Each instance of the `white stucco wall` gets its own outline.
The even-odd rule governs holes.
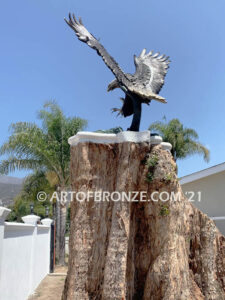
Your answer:
[[[2,240],[0,239],[0,246],[2,249],[0,259],[0,300],[27,300],[28,295],[32,294],[41,281],[49,272],[50,258],[50,227],[42,225],[35,225],[19,223],[9,223],[5,222],[2,226],[0,224],[1,230],[4,226],[4,235]]]
[[[50,240],[49,227],[41,225],[37,225],[37,234],[35,238],[34,249],[34,253],[33,274],[33,284],[32,289],[35,290],[35,289],[43,278],[49,273],[50,259]]]
[[[201,193],[201,202],[195,201],[193,204],[210,217],[221,217],[225,216],[225,171],[224,171],[196,180],[183,184],[182,185],[183,192],[186,193],[192,191],[195,193],[195,198],[197,201],[198,197],[197,197],[199,190]],[[225,235],[225,220],[216,221],[215,222],[218,227],[223,235]]]
[[[16,224],[14,225],[6,224],[3,245],[2,264],[0,288],[0,299],[3,300],[13,299],[18,300],[26,299],[27,295],[29,295],[30,289],[29,285],[30,279],[30,273],[29,273],[31,265],[32,244],[31,241],[33,234],[34,230],[34,226],[25,224],[21,226]]]

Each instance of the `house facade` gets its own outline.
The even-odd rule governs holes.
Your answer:
[[[220,164],[203,170],[180,178],[180,182],[184,193],[188,198],[189,200],[193,201],[193,204],[203,212],[213,219],[219,229],[224,236],[225,234],[225,163]]]

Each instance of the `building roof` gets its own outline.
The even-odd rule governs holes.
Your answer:
[[[212,175],[225,171],[225,162],[220,164],[219,164],[203,170],[196,172],[186,176],[180,178],[180,185],[192,182],[209,176]]]

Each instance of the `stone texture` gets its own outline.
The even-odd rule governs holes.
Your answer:
[[[165,150],[171,151],[172,149],[172,145],[170,143],[166,142],[162,142],[161,145],[162,149]]]
[[[116,134],[108,134],[93,132],[89,132],[81,131],[83,132],[79,132],[74,136],[73,136],[68,139],[68,143],[72,146],[76,145],[81,142],[91,142],[104,144],[105,143],[114,143],[116,140]]]
[[[149,142],[150,144],[150,131],[135,132],[133,131],[122,131],[116,135],[116,143],[131,142],[139,143],[144,142]]]
[[[167,192],[176,196],[176,201],[118,202],[109,201],[95,202],[93,198],[83,202],[73,201],[71,205],[71,226],[69,268],[62,299],[69,300],[101,299],[106,300],[190,300],[195,299],[220,300],[225,299],[225,239],[215,227],[214,222],[196,208],[184,197],[176,175],[176,165],[170,153],[162,149],[161,145],[150,146],[149,143],[135,143],[128,142],[117,144],[80,143],[71,147],[71,180],[73,191],[117,191],[122,192],[143,191],[147,192],[147,200],[154,193],[158,194]]]
[[[124,131],[120,132],[117,134],[109,134],[93,132],[89,132],[81,131],[83,132],[79,132],[74,136],[70,137],[68,141],[71,146],[77,145],[78,143],[85,142],[90,142],[103,144],[114,143],[133,142],[137,143],[146,142],[150,142],[150,131],[135,132],[133,131]],[[159,141],[162,141],[161,137],[159,137],[161,140]]]
[[[150,140],[152,145],[154,145],[162,143],[163,140],[161,136],[155,135],[153,136],[151,136]]]

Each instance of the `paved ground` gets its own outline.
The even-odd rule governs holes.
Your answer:
[[[57,267],[54,274],[52,275],[47,275],[42,281],[36,290],[34,294],[27,299],[30,300],[61,300],[62,290],[63,292],[64,283],[66,276],[64,275],[60,275],[67,272],[67,268],[65,267]]]

